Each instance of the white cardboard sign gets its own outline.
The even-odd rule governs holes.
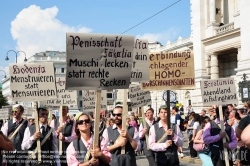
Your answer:
[[[129,89],[129,97],[132,109],[133,108],[137,108],[139,107],[151,105],[151,98],[150,91],[144,91],[142,90],[140,85],[136,86],[131,86]]]
[[[66,35],[67,45],[66,43],[67,54],[66,89],[81,90],[101,90],[124,89],[128,89],[130,84],[131,71],[133,58],[133,53],[134,37],[126,35],[119,35],[97,34],[73,33],[67,33]]]
[[[13,100],[16,101],[41,101],[49,99],[53,99],[57,98],[57,94],[55,82],[54,67],[52,62],[48,62],[46,63],[31,63],[15,64],[11,64],[9,65],[10,81],[10,92]]]
[[[96,91],[94,90],[84,90],[82,91],[83,99],[83,111],[87,111],[90,112],[95,110],[96,96]],[[102,90],[101,93],[101,110],[106,110],[107,108],[107,92],[106,90]]]
[[[57,99],[53,99],[40,102],[41,105],[48,106],[62,106],[60,105],[69,106],[77,106],[77,91],[75,90],[65,90],[65,77],[57,77],[56,79],[57,93],[58,97]]]
[[[148,44],[148,40],[144,39],[135,39],[133,54],[133,61],[131,75],[131,82],[149,82],[150,78],[149,61],[149,55]]]
[[[234,78],[223,78],[225,79],[207,80],[202,80],[201,83],[201,94],[204,105],[218,105],[229,104],[238,103],[238,97],[236,91],[235,83]]]

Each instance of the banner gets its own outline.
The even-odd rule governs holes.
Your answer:
[[[201,83],[201,94],[204,105],[216,105],[233,104],[238,103],[238,97],[236,91],[235,83],[234,78],[224,78],[226,79],[207,80],[202,80]]]
[[[139,107],[151,105],[151,96],[150,91],[143,91],[140,86],[140,85],[136,86],[131,86],[129,89],[129,95],[130,103],[132,108],[137,108]]]
[[[131,71],[133,58],[133,53],[134,37],[126,35],[118,35],[96,34],[72,33],[67,33],[66,35],[67,45],[66,43],[67,55],[66,60],[67,60],[66,83],[66,89],[81,90],[101,90],[124,89],[128,89],[130,84]]]
[[[149,55],[148,44],[148,40],[144,39],[135,39],[133,54],[133,61],[131,75],[131,82],[149,82],[149,58],[148,53]]]
[[[84,90],[82,91],[83,99],[83,111],[88,111],[88,112],[96,110],[95,109],[96,95],[96,91],[94,90]],[[107,108],[107,92],[106,90],[102,90],[101,93],[101,110],[106,110]]]
[[[57,93],[58,97],[57,99],[54,99],[43,101],[40,102],[40,105],[52,107],[50,106],[62,106],[60,105],[69,106],[77,106],[77,91],[75,90],[65,90],[65,77],[57,77],[56,80]]]
[[[194,89],[195,87],[194,61],[194,56],[192,51],[176,51],[174,52],[170,52],[150,53],[149,57],[150,63],[150,81],[147,83],[142,83],[142,89],[147,90],[169,90],[190,89]]]
[[[11,64],[9,65],[10,77],[10,89],[13,102],[14,101],[40,101],[57,98],[57,94],[55,82],[54,67],[52,62],[48,62],[46,63],[29,63],[15,64]]]

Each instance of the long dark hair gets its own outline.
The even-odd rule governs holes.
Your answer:
[[[193,118],[194,122],[199,122],[199,124],[201,124],[201,120],[200,115],[195,113],[194,115],[193,113]]]
[[[78,121],[80,117],[84,115],[88,117],[89,121],[90,119],[90,115],[87,113],[82,113],[78,118],[77,120],[76,118],[75,128],[75,132],[77,137],[80,138],[81,138],[81,136],[80,132],[78,128]],[[90,132],[94,133],[92,123],[92,121],[90,121],[90,126],[91,124],[90,131]]]

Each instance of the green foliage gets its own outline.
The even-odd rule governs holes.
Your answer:
[[[0,89],[0,107],[1,109],[3,105],[4,106],[9,105],[6,99],[2,94],[2,92]]]

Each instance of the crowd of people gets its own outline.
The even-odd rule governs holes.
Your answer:
[[[168,120],[167,107],[164,105],[159,108],[157,118],[154,117],[155,110],[149,107],[145,114],[145,119],[139,119],[137,114],[131,112],[129,117],[126,120],[126,130],[122,129],[122,116],[128,116],[123,114],[123,107],[118,105],[114,108],[112,112],[104,117],[100,113],[100,122],[95,122],[95,118],[93,114],[85,113],[80,113],[75,116],[68,116],[68,106],[62,106],[62,121],[60,124],[58,119],[54,114],[50,122],[48,118],[49,110],[45,107],[39,107],[38,110],[39,131],[36,130],[36,126],[33,118],[27,119],[22,117],[24,109],[21,105],[14,105],[12,112],[14,117],[2,125],[0,135],[1,162],[12,166],[16,165],[20,166],[29,165],[48,165],[91,166],[105,165],[116,166],[136,166],[136,155],[142,154],[145,155],[150,166],[180,166],[179,158],[184,156],[183,150],[184,138],[183,133],[187,132],[189,140],[188,144],[191,158],[200,158],[203,166],[221,166],[225,165],[224,149],[227,149],[229,155],[228,159],[230,166],[235,165],[250,165],[250,140],[250,103],[245,103],[244,108],[238,108],[234,105],[223,106],[223,120],[225,132],[221,132],[219,108],[217,106],[213,106],[207,110],[203,109],[200,113],[196,113],[189,106],[188,115],[183,119],[180,114],[185,110],[175,107],[171,108],[170,117],[170,123]],[[98,145],[93,145],[94,133],[93,126],[99,124],[99,131],[98,135],[99,141]],[[38,152],[36,140],[40,139],[41,145],[41,163],[38,162]],[[125,147],[125,153],[122,155],[122,147]],[[142,120],[146,120],[146,126],[143,125]],[[226,137],[226,142],[221,141]],[[63,143],[59,146],[60,141]]]

